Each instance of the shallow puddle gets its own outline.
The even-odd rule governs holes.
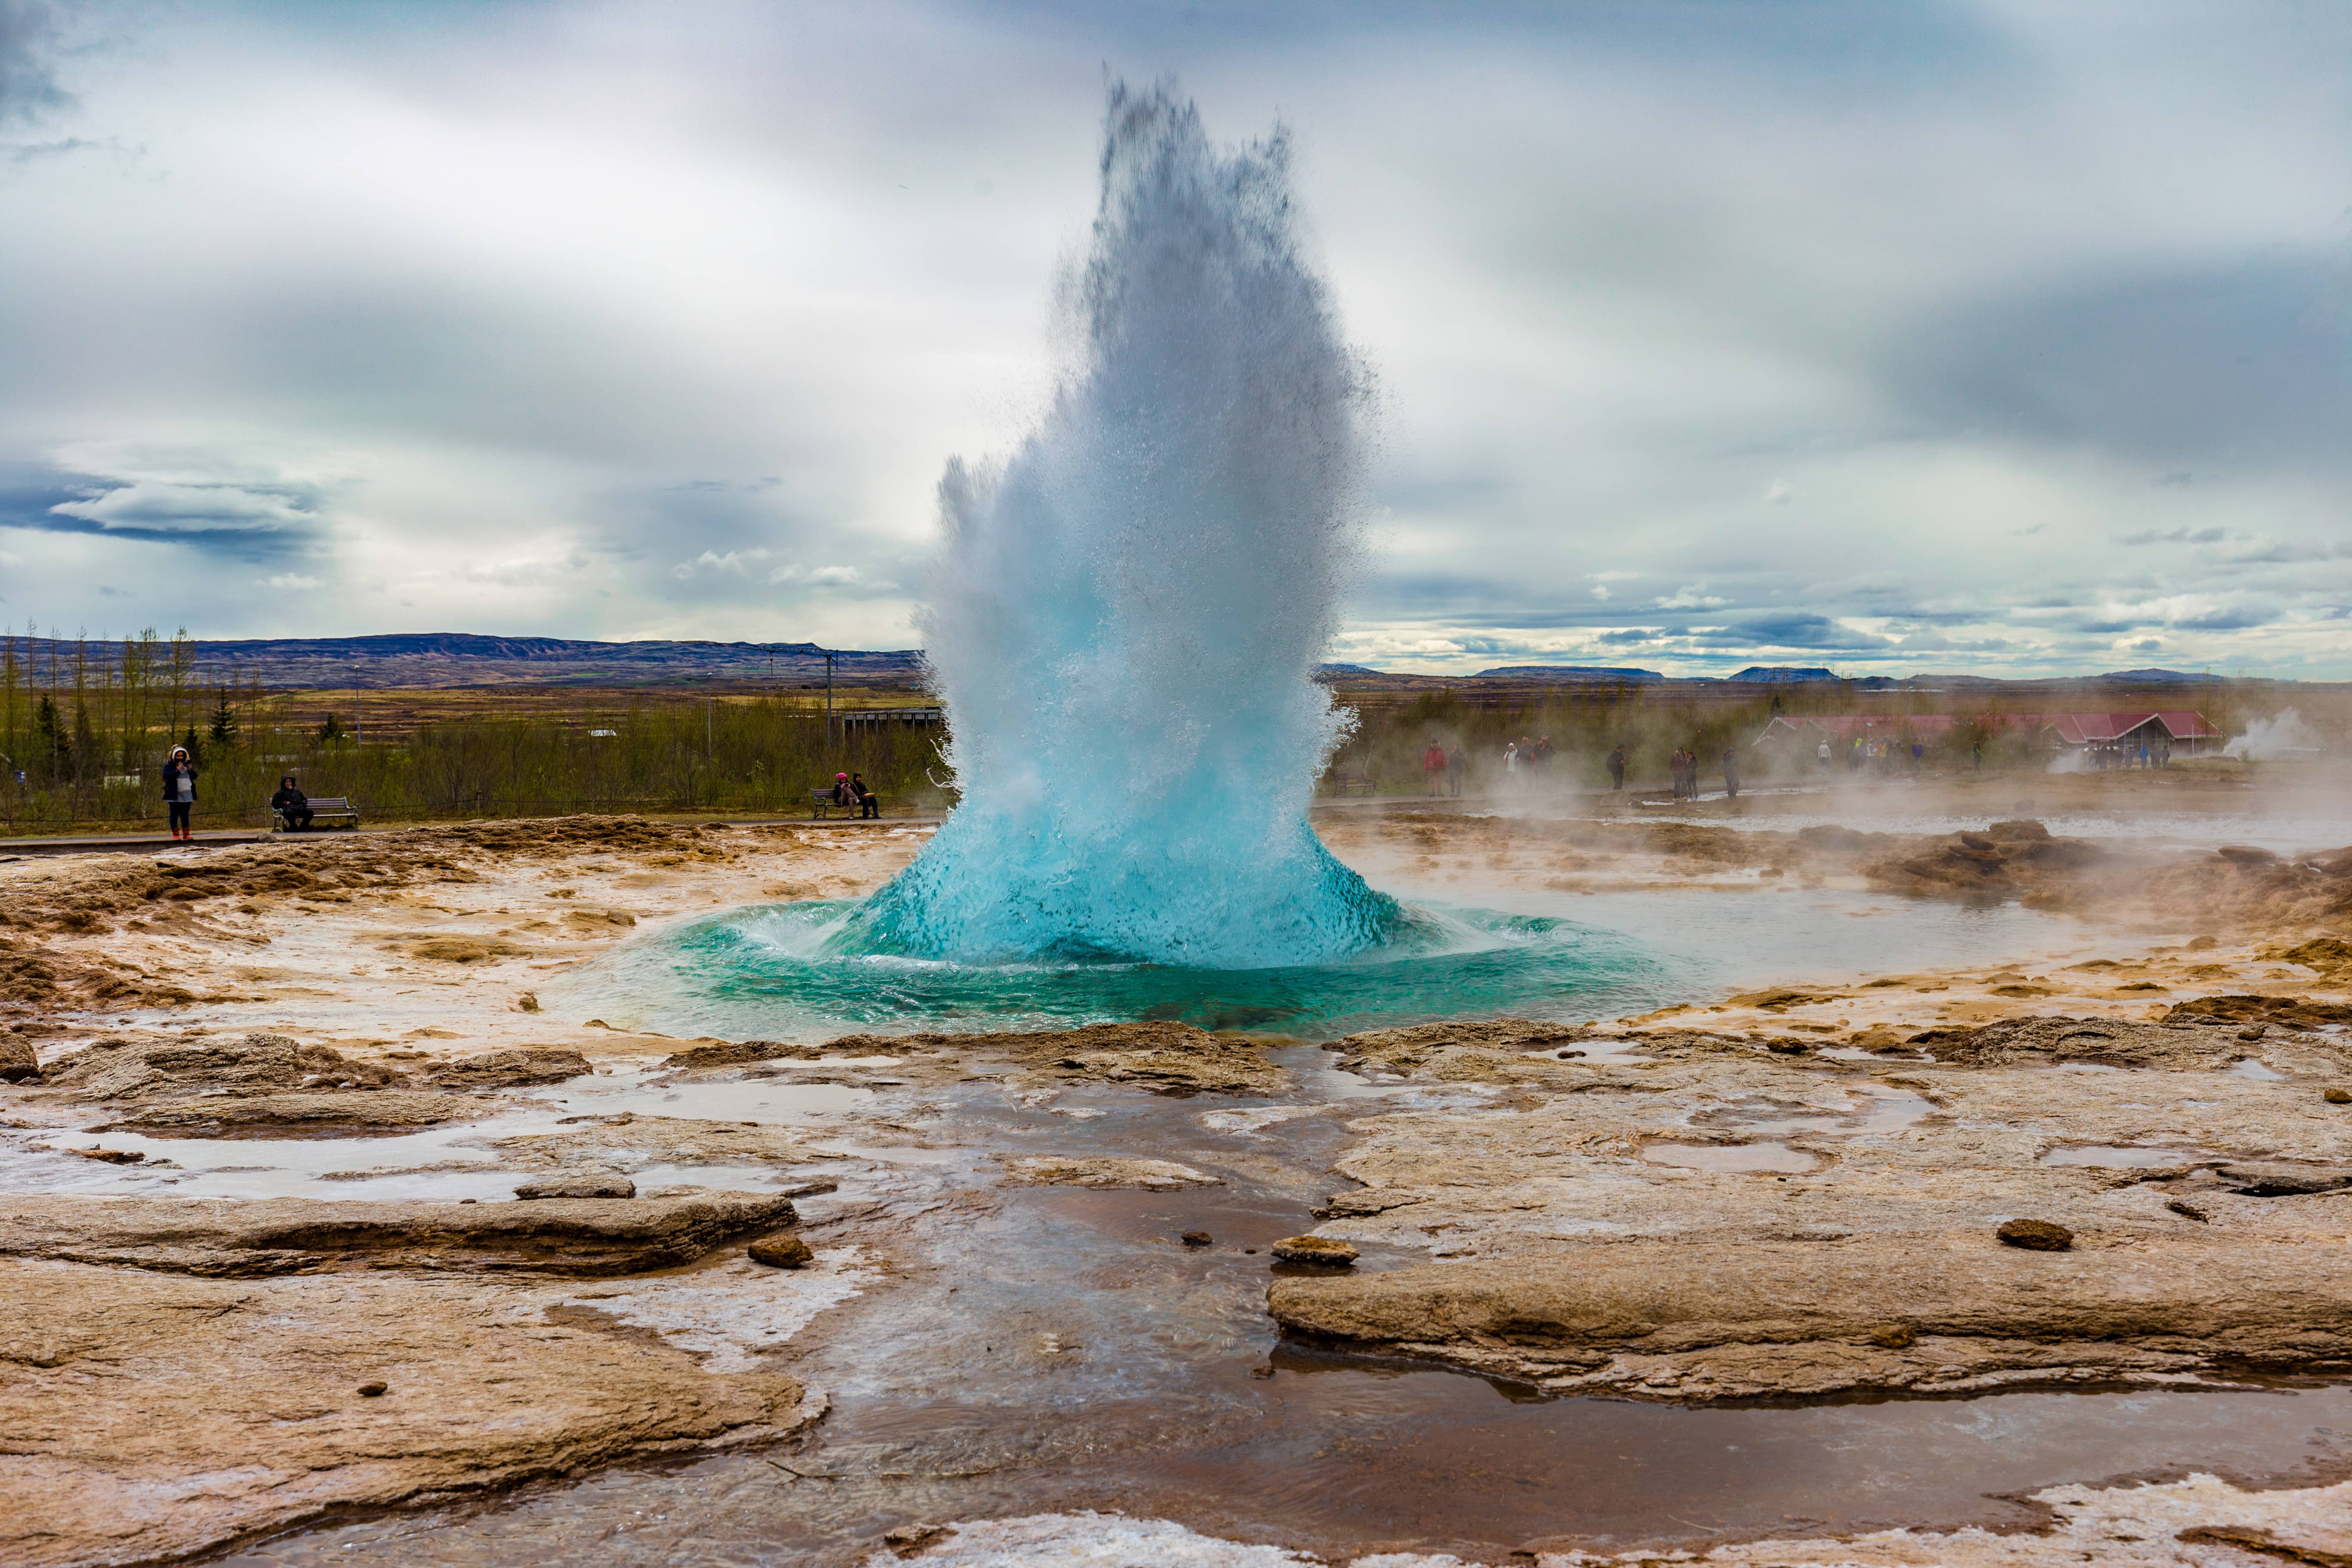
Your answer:
[[[1642,1151],[1642,1159],[1653,1164],[1727,1173],[1806,1173],[1821,1169],[1824,1162],[1817,1156],[1769,1142],[1731,1145],[1661,1142],[1647,1144]]]

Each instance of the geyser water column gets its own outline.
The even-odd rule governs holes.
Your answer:
[[[1312,782],[1343,723],[1311,672],[1331,641],[1343,580],[1360,543],[1367,375],[1340,340],[1327,289],[1298,254],[1283,135],[1226,153],[1208,143],[1192,104],[1120,84],[1109,92],[1099,210],[1085,265],[1065,279],[1059,302],[1078,362],[1068,368],[1041,424],[1001,466],[950,464],[940,489],[945,536],[922,623],[936,686],[950,713],[961,805],[915,862],[864,906],[842,931],[842,946],[968,962],[1099,958],[1234,969],[1325,963],[1384,942],[1400,910],[1326,851],[1306,821]]]

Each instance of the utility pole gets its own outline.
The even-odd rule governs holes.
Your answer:
[[[833,687],[834,683],[835,652],[823,649],[826,664],[826,710],[828,741],[829,744],[834,735],[834,702]]]

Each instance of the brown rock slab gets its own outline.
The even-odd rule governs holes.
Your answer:
[[[341,1135],[394,1134],[419,1128],[480,1117],[497,1109],[482,1101],[450,1094],[399,1090],[207,1096],[163,1103],[93,1129],[97,1131],[130,1131],[173,1138],[313,1138]]]
[[[2065,1251],[2072,1247],[2075,1234],[2068,1227],[2053,1222],[2030,1218],[2013,1218],[2000,1224],[1996,1230],[1997,1238],[2006,1246],[2035,1251]]]
[[[433,935],[402,941],[397,950],[419,960],[467,964],[530,955],[530,950],[501,940],[454,935]]]
[[[196,1553],[252,1532],[281,1529],[331,1511],[499,1489],[538,1478],[571,1476],[624,1457],[779,1437],[810,1418],[799,1384],[777,1374],[709,1375],[685,1352],[654,1340],[516,1316],[506,1287],[393,1275],[224,1282],[62,1263],[0,1261],[0,1428],[9,1435],[0,1463],[0,1560],[21,1568],[142,1563]]]
[[[0,1030],[0,1081],[19,1082],[42,1078],[42,1069],[33,1044],[14,1031]]]
[[[761,1239],[752,1243],[747,1252],[751,1261],[769,1267],[783,1268],[804,1268],[814,1261],[813,1250],[799,1237],[788,1234]]]
[[[607,1200],[559,1198],[509,1204],[173,1198],[98,1198],[54,1194],[14,1197],[0,1211],[0,1256],[47,1258],[217,1278],[240,1278],[346,1270],[455,1268],[486,1273],[625,1274],[684,1264],[741,1235],[775,1229],[797,1217],[790,1198],[741,1193],[710,1193],[618,1204]]]
[[[2167,1014],[2167,1022],[2204,1023],[2275,1024],[2291,1029],[2308,1029],[2328,1025],[2352,1022],[2352,1005],[2321,1002],[2304,997],[2250,994],[2217,994],[2175,1005]]]
[[[1344,1348],[1428,1357],[1557,1389],[1608,1389],[1639,1397],[1698,1400],[1883,1388],[1953,1391],[2039,1381],[2058,1384],[2164,1376],[2223,1367],[2319,1371],[2352,1366],[2352,1261],[2339,1248],[2213,1242],[2200,1230],[2181,1243],[2044,1254],[2002,1247],[1987,1234],[1860,1237],[1829,1244],[1627,1242],[1575,1247],[1553,1255],[1434,1264],[1375,1274],[1276,1279],[1268,1309],[1286,1334]],[[1903,1347],[1883,1343],[1888,1324],[1907,1326],[1916,1339]]]
[[[1294,1237],[1276,1241],[1270,1249],[1274,1258],[1282,1262],[1339,1268],[1352,1267],[1360,1256],[1358,1249],[1347,1242],[1309,1234]]]
[[[593,1072],[593,1065],[577,1050],[545,1047],[533,1047],[487,1052],[462,1058],[433,1072],[429,1080],[437,1085],[456,1088],[486,1089],[554,1083]]]
[[[2068,1061],[2200,1071],[2225,1067],[2241,1054],[2231,1041],[2213,1037],[2220,1031],[2111,1019],[2043,1016],[2000,1021],[1980,1026],[1948,1026],[1934,1027],[1911,1035],[1908,1044],[1932,1053],[1940,1065],[1983,1068]]]
[[[570,1199],[631,1199],[636,1196],[635,1184],[625,1176],[591,1175],[554,1179],[521,1184],[513,1189],[516,1198],[525,1200]]]
[[[2275,1161],[2230,1163],[2218,1167],[2218,1175],[2240,1194],[2260,1197],[2277,1197],[2330,1193],[2352,1187],[2352,1168]]]
[[[1010,1181],[1017,1184],[1074,1186],[1100,1189],[1130,1188],[1166,1190],[1219,1184],[1220,1179],[1178,1163],[1159,1160],[1099,1156],[999,1156]]]
[[[283,1090],[371,1088],[399,1082],[401,1075],[383,1065],[352,1061],[329,1047],[303,1045],[288,1036],[256,1032],[241,1037],[151,1040],[105,1039],[51,1063],[43,1076],[47,1085],[78,1090],[82,1097],[110,1101],[183,1098],[225,1089],[246,1096]]]
[[[517,1165],[574,1173],[598,1169],[607,1172],[629,1172],[657,1164],[791,1163],[826,1158],[803,1142],[809,1131],[770,1124],[737,1124],[696,1119],[635,1115],[625,1112],[609,1117],[588,1117],[553,1132],[524,1134],[498,1140],[491,1145],[505,1161]]]
[[[725,1042],[694,1047],[664,1058],[661,1068],[673,1070],[701,1070],[725,1068],[774,1059],[815,1059],[824,1054],[820,1047],[803,1045],[790,1045],[771,1041],[756,1040],[741,1042]]]

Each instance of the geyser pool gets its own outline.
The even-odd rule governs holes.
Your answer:
[[[913,864],[848,918],[854,950],[969,963],[1120,959],[1219,971],[1315,965],[1379,948],[1402,933],[1398,906],[1330,856],[1306,823],[1312,781],[1344,722],[1312,672],[1328,647],[1360,533],[1366,374],[1342,342],[1325,288],[1297,253],[1283,135],[1224,154],[1210,145],[1189,102],[1122,85],[1111,89],[1091,249],[1060,295],[1076,360],[1033,433],[1000,465],[950,464],[940,489],[945,537],[920,619],[935,686],[950,713],[961,805]]]
[[[863,933],[859,903],[837,900],[754,906],[702,920],[625,946],[575,978],[542,989],[543,1003],[565,1014],[590,1006],[604,1018],[677,1034],[773,1038],[820,1037],[855,1028],[878,1031],[1040,1029],[1139,1019],[1171,1019],[1211,1028],[1263,1030],[1317,1039],[1396,1024],[1501,1015],[1599,1019],[1649,1006],[1697,983],[1694,963],[1631,938],[1563,919],[1428,906],[1398,909],[1395,937],[1379,948],[1325,963],[1234,969],[1088,958],[975,963],[856,949]]]

